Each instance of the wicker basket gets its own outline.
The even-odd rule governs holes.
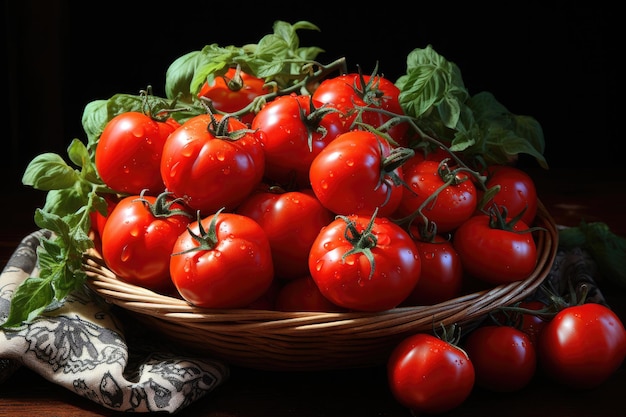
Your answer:
[[[558,248],[558,232],[554,221],[540,201],[535,225],[546,229],[536,233],[539,257],[535,272],[525,280],[471,293],[436,305],[397,308],[379,313],[358,313],[284,312],[240,309],[234,310],[210,310],[192,306],[181,299],[164,295],[124,282],[107,269],[97,252],[86,253],[84,267],[88,276],[87,285],[107,301],[129,311],[142,322],[174,341],[177,345],[214,358],[220,358],[234,365],[264,370],[318,370],[376,366],[384,363],[391,350],[404,337],[417,332],[432,332],[433,326],[442,323],[447,326],[455,323],[467,329],[498,307],[512,304],[523,299],[534,291],[550,272]]]

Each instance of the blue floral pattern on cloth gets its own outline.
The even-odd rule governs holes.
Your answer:
[[[61,305],[54,306],[29,323],[14,329],[0,331],[0,381],[6,380],[19,366],[26,366],[45,378],[109,409],[127,412],[159,412],[176,413],[211,392],[229,377],[229,367],[220,361],[190,356],[184,352],[178,352],[138,325],[133,327],[134,320],[120,320],[119,315],[124,313],[105,303],[86,288],[83,292],[77,291],[68,296]],[[37,248],[40,238],[48,234],[40,229],[24,238],[0,275],[0,318],[3,322],[8,316],[11,298],[18,285],[28,277],[37,275]]]

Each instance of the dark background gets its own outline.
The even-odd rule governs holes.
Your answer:
[[[85,139],[81,124],[82,109],[91,100],[108,98],[116,93],[136,94],[148,85],[153,85],[155,94],[163,95],[166,67],[179,56],[214,42],[222,46],[255,43],[264,35],[271,32],[274,20],[296,21],[307,20],[320,27],[321,32],[299,31],[302,46],[320,46],[326,50],[318,59],[326,63],[344,55],[352,71],[358,65],[370,72],[379,60],[379,72],[394,81],[404,73],[406,56],[413,49],[432,45],[437,52],[460,67],[469,94],[490,90],[511,112],[534,116],[543,126],[547,146],[545,155],[551,168],[595,169],[621,163],[622,135],[617,133],[621,111],[615,106],[623,70],[619,66],[617,12],[596,2],[575,5],[564,1],[490,6],[463,5],[446,2],[414,2],[409,10],[407,3],[382,2],[369,5],[352,2],[256,2],[253,8],[244,3],[197,1],[173,2],[110,1],[104,2],[68,1],[3,0],[2,55],[7,58],[1,74],[6,83],[2,103],[6,122],[3,142],[5,149],[1,173],[9,189],[22,190],[21,177],[28,162],[37,154],[50,151],[65,156],[67,146],[73,138]]]

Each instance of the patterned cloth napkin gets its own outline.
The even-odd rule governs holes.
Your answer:
[[[229,367],[221,361],[190,356],[170,345],[162,344],[157,337],[131,320],[124,320],[123,327],[119,315],[122,311],[113,309],[93,293],[86,289],[72,294],[62,305],[52,308],[31,323],[14,330],[0,331],[0,382],[8,379],[17,368],[24,365],[52,382],[60,385],[109,409],[130,412],[152,412],[157,411],[175,413],[214,390],[229,377]],[[551,271],[546,280],[550,281],[554,289],[563,294],[569,292],[570,283],[578,290],[584,285],[590,289],[586,300],[607,305],[593,278],[597,275],[596,265],[587,252],[579,249],[559,250]],[[23,239],[0,276],[0,320],[6,320],[12,295],[17,285],[29,276],[37,276],[36,248],[45,231],[37,231]],[[541,298],[542,294],[538,291],[528,298]]]
[[[212,391],[229,377],[229,366],[217,360],[189,356],[162,344],[139,326],[129,328],[134,322],[125,319],[123,326],[112,307],[86,288],[84,292],[74,292],[61,306],[55,306],[29,324],[12,330],[0,331],[0,382],[8,379],[13,372],[21,366],[26,366],[53,383],[60,385],[109,409],[128,412],[162,412],[175,413]],[[0,321],[6,321],[12,295],[19,283],[38,272],[36,248],[45,231],[37,231],[24,238],[0,274]]]

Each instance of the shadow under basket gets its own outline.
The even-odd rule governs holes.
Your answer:
[[[434,327],[458,325],[467,330],[497,308],[513,304],[533,293],[549,274],[558,249],[558,232],[554,221],[540,201],[535,226],[544,229],[535,232],[538,252],[538,260],[535,271],[525,280],[474,292],[435,305],[403,307],[376,313],[349,312],[341,313],[311,312],[287,312],[243,309],[229,310],[215,310],[195,307],[180,298],[164,295],[124,282],[108,269],[99,254],[92,250],[84,255],[84,269],[88,276],[87,285],[106,301],[131,312],[134,317],[151,328],[174,341],[178,346],[209,357],[221,359],[230,364],[261,370],[284,371],[312,371],[384,365],[392,349],[404,338],[415,333],[432,333]]]

